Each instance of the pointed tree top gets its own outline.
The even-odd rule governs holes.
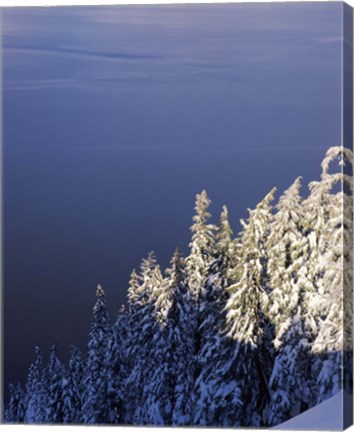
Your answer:
[[[340,168],[345,165],[345,161],[349,162],[350,165],[353,165],[353,151],[348,148],[341,146],[335,146],[330,148],[329,148],[324,159],[321,164],[322,168],[322,178],[326,177],[329,173],[329,169],[330,163],[336,159],[338,159]]]
[[[148,255],[147,259],[153,261],[157,260],[156,259],[155,253],[153,250],[149,252]]]
[[[218,243],[218,247],[221,251],[225,252],[227,251],[232,240],[231,239],[233,232],[228,219],[228,209],[226,205],[223,205],[221,214],[220,215],[220,222],[218,227],[218,231],[216,236]]]
[[[206,227],[209,229],[214,230],[217,228],[213,225],[207,225],[207,222],[211,215],[208,211],[211,201],[208,196],[204,189],[201,193],[196,195],[195,207],[194,208],[196,212],[192,218],[194,224],[189,228],[194,232],[198,231],[200,227]],[[204,230],[204,228],[201,229]]]
[[[211,201],[208,196],[206,191],[204,189],[200,194],[196,194],[195,206],[194,208],[198,216],[199,215],[204,215],[205,219],[209,218],[210,214],[208,212],[207,214],[207,209],[211,203]],[[195,220],[195,215],[193,219]]]
[[[81,354],[81,351],[80,350],[76,345],[72,344],[69,346],[68,353],[71,356],[78,354]]]
[[[230,235],[234,234],[233,233],[231,227],[229,223],[228,214],[228,209],[226,205],[223,205],[222,207],[222,211],[220,214],[220,226],[228,231],[229,231]]]
[[[165,270],[169,274],[175,268],[180,266],[184,262],[183,255],[181,251],[177,246],[170,260],[170,262],[171,268]]]
[[[258,211],[266,209],[271,209],[271,205],[270,204],[274,199],[275,194],[278,188],[274,187],[273,187],[271,191],[257,204],[255,209],[246,208],[249,214],[249,217],[251,217]],[[247,226],[247,225],[243,219],[239,220],[243,226]]]
[[[289,200],[292,201],[295,199],[299,202],[301,201],[300,190],[302,185],[301,180],[302,182],[302,178],[300,175],[283,194],[280,198],[278,203],[275,207],[279,210],[283,207],[284,203],[289,203]]]
[[[303,178],[302,176],[298,176],[293,183],[291,187],[292,188],[299,190],[301,187],[301,182]]]
[[[139,277],[135,268],[131,271],[129,282],[129,287],[135,288],[138,284]]]
[[[143,258],[140,265],[140,272],[141,276],[148,275],[151,273],[157,264],[156,256],[155,255],[154,251],[150,251],[147,257],[148,258]]]
[[[222,206],[221,219],[223,220],[228,218],[228,209],[226,205],[224,205]]]
[[[105,296],[105,293],[103,288],[99,283],[96,288],[96,296],[97,298],[101,298]]]
[[[202,190],[202,192],[201,193],[196,195],[196,207],[198,207],[198,205],[204,204],[204,206],[209,206],[209,205],[211,202],[207,194],[206,190]]]
[[[269,205],[270,203],[274,198],[275,192],[276,194],[277,188],[275,187],[273,187],[270,192],[266,195],[260,203],[259,206],[263,206],[265,203],[265,205]]]

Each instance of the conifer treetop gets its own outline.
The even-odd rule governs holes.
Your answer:
[[[337,159],[339,160],[338,163],[340,167],[343,167],[347,161],[351,166],[353,163],[353,151],[348,148],[341,146],[334,146],[329,148],[324,159],[321,164],[322,170],[322,178],[329,174],[329,169],[330,163]]]
[[[105,292],[103,288],[99,283],[96,288],[96,296],[97,298],[101,298],[105,296]]]
[[[221,214],[220,215],[220,220],[219,229],[217,233],[216,237],[218,244],[219,250],[223,251],[227,250],[230,246],[232,239],[233,231],[230,225],[228,217],[228,209],[226,205],[223,205]]]

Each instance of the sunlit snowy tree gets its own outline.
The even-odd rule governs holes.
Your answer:
[[[193,217],[193,225],[191,226],[192,236],[192,240],[190,244],[191,253],[186,259],[186,270],[188,277],[188,285],[192,295],[198,301],[201,292],[205,284],[208,273],[209,267],[214,258],[215,248],[215,236],[216,226],[207,222],[211,216],[208,210],[211,203],[205,190],[196,196],[195,209],[196,213]]]
[[[224,204],[220,217],[220,223],[219,223],[215,238],[216,238],[216,253],[219,263],[220,276],[222,277],[221,284],[223,286],[227,286],[228,282],[227,277],[228,270],[236,265],[237,257],[237,241],[233,237],[233,231],[230,225],[228,215],[228,209]]]
[[[226,379],[222,384],[228,389],[233,383],[233,392],[228,395],[229,400],[240,399],[242,405],[237,405],[233,412],[232,404],[225,407],[227,416],[234,425],[251,425],[256,426],[261,424],[260,406],[264,403],[262,399],[267,396],[268,391],[261,354],[264,349],[264,315],[263,311],[266,295],[265,285],[266,277],[266,271],[265,266],[267,261],[266,246],[266,239],[269,234],[269,226],[272,219],[271,202],[274,198],[275,188],[256,206],[255,210],[249,210],[250,215],[248,223],[243,222],[244,227],[241,240],[242,244],[242,253],[233,272],[234,283],[228,289],[230,297],[226,305],[226,337],[230,339],[233,346],[230,356],[225,366],[220,368],[219,374]]]
[[[339,158],[339,164],[341,168],[347,160],[352,165],[352,154],[350,150],[340,147],[334,147],[329,150],[322,164],[322,173],[321,182],[328,195],[325,205],[326,213],[326,226],[324,232],[326,236],[326,248],[322,253],[320,267],[322,274],[322,295],[326,313],[320,324],[317,336],[313,344],[312,351],[316,355],[313,367],[313,373],[317,379],[317,404],[332,396],[341,388],[344,377],[343,365],[345,361],[343,357],[352,351],[352,242],[352,222],[353,216],[352,207],[344,204],[352,204],[352,180],[343,170],[334,174],[329,172],[330,163]],[[339,183],[340,191],[334,190]],[[344,299],[344,293],[348,294]]]
[[[304,262],[303,255],[305,238],[302,231],[302,225],[303,213],[300,194],[301,178],[298,178],[288,190],[281,196],[277,205],[277,210],[270,228],[270,232],[266,242],[267,247],[268,259],[267,268],[269,276],[269,285],[270,289],[268,301],[267,315],[274,324],[276,329],[277,334],[281,325],[290,317],[294,315],[298,306],[300,294],[300,288],[297,283],[298,277],[298,272]]]
[[[157,264],[153,252],[151,252],[146,259],[143,259],[140,269],[139,280],[134,289],[138,288],[141,292],[133,302],[131,294],[132,284],[128,290],[129,308],[129,316],[127,325],[129,326],[129,334],[126,346],[126,351],[127,365],[129,373],[125,381],[125,402],[126,408],[125,417],[127,424],[145,424],[142,415],[144,403],[148,390],[148,386],[152,365],[149,360],[151,352],[153,348],[153,338],[158,328],[158,324],[155,316],[156,310],[156,298],[152,293],[157,289],[156,285],[157,281],[160,277],[156,276],[160,269],[156,270]]]

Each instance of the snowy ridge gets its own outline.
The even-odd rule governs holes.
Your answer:
[[[343,404],[353,404],[353,400],[352,396],[342,390],[336,394],[336,395],[301,414],[273,428],[279,430],[343,430],[344,426],[343,421]]]

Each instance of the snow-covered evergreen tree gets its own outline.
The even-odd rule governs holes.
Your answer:
[[[149,361],[151,368],[148,374],[149,378],[144,388],[144,403],[140,414],[143,424],[152,425],[168,425],[172,424],[172,413],[174,397],[173,397],[175,381],[173,360],[173,354],[168,326],[162,325],[157,328],[153,338],[153,349],[150,354]]]
[[[156,289],[155,284],[157,280],[156,275],[156,271],[157,263],[152,251],[147,259],[143,259],[140,270],[138,290],[142,293],[133,301],[131,295],[128,293],[129,319],[128,323],[129,329],[129,337],[126,344],[126,357],[128,361],[127,366],[129,374],[125,381],[125,388],[126,408],[125,419],[128,424],[143,424],[142,412],[148,389],[148,385],[153,366],[149,361],[151,352],[153,349],[153,338],[158,328],[158,324],[156,318],[156,297],[152,294]]]
[[[191,226],[192,236],[192,240],[190,244],[191,253],[186,259],[186,270],[188,277],[188,285],[192,295],[197,301],[205,284],[208,273],[209,267],[214,258],[215,248],[215,236],[216,226],[208,223],[208,221],[211,215],[208,211],[211,202],[204,189],[201,194],[197,194],[196,198],[195,209],[196,213],[193,217],[193,225]]]
[[[83,422],[89,424],[100,424],[112,422],[111,413],[111,405],[107,390],[108,384],[107,379],[109,366],[106,361],[106,355],[112,336],[112,327],[106,304],[105,293],[101,285],[98,285],[96,291],[96,302],[93,311],[93,316],[88,344],[87,361],[85,369],[85,378],[84,385],[85,389],[83,407]]]
[[[221,282],[222,286],[227,286],[228,283],[227,278],[227,274],[228,270],[236,265],[237,256],[237,252],[236,241],[232,239],[233,231],[230,225],[228,217],[228,209],[224,204],[220,217],[220,221],[216,235],[216,252],[219,263],[218,263],[220,274],[223,279]]]
[[[4,413],[4,423],[23,423],[25,418],[26,407],[25,402],[25,394],[21,384],[10,384],[9,388],[10,394],[10,399],[8,404]]]
[[[183,258],[178,248],[172,257],[170,274],[171,286],[173,290],[172,300],[168,315],[168,326],[170,346],[172,358],[174,382],[174,389],[172,397],[173,404],[172,417],[172,425],[177,426],[189,425],[193,424],[192,416],[191,397],[194,385],[195,377],[195,320],[196,301],[187,283],[187,273],[186,262]]]
[[[166,318],[171,302],[171,292],[169,283],[168,279],[164,279],[161,272],[159,265],[156,265],[152,274],[151,281],[150,280],[151,288],[151,292],[156,302],[155,307],[156,318],[161,325],[166,324]]]
[[[192,394],[193,424],[204,426],[221,425],[219,416],[220,412],[220,406],[214,402],[214,397],[220,390],[215,374],[215,365],[224,360],[225,352],[221,331],[224,327],[225,317],[224,309],[228,296],[225,288],[228,284],[228,270],[236,264],[236,257],[234,243],[232,239],[233,232],[229,223],[227,206],[223,206],[216,238],[216,250],[215,259],[211,262],[204,288],[201,292],[198,322],[200,323],[197,330],[200,341],[200,349],[196,356],[196,364],[197,374],[194,389]]]
[[[224,385],[233,387],[233,394],[229,394],[229,400],[241,400],[243,406],[237,405],[233,412],[232,405],[227,407],[226,415],[234,425],[257,426],[261,425],[261,409],[268,394],[267,382],[261,355],[264,349],[264,304],[266,300],[266,265],[267,261],[266,240],[269,234],[269,228],[272,220],[271,205],[275,192],[275,188],[256,206],[255,210],[249,210],[250,215],[248,223],[243,222],[244,228],[241,239],[242,245],[242,253],[232,274],[235,282],[227,289],[231,296],[226,305],[226,337],[232,341],[234,348],[230,354],[229,360],[220,373],[225,377]]]
[[[190,246],[191,251],[189,256],[185,259],[186,267],[186,281],[188,288],[188,294],[190,298],[189,321],[190,319],[189,328],[191,340],[194,347],[193,372],[193,383],[201,373],[200,356],[200,352],[203,341],[203,327],[205,316],[205,300],[208,296],[211,300],[216,291],[212,294],[210,292],[214,286],[211,280],[212,276],[209,274],[211,265],[216,261],[217,252],[216,249],[216,235],[217,227],[207,222],[211,216],[208,210],[211,202],[204,189],[201,193],[196,196],[195,210],[196,214],[193,218],[193,223],[191,230],[193,234]],[[190,424],[194,415],[194,408],[192,407],[198,398],[198,395],[192,392],[189,399],[188,415],[190,418],[184,417],[184,424]],[[226,251],[227,236],[231,233],[227,232],[227,211],[224,211],[223,229],[220,240],[221,246],[225,254]],[[195,390],[199,393],[198,389]]]
[[[328,285],[325,278],[327,264],[333,262],[334,254],[331,259],[327,252],[331,250],[336,229],[343,230],[343,212],[349,210],[347,217],[350,226],[352,218],[352,213],[351,206],[344,206],[344,200],[351,199],[352,189],[352,177],[344,173],[342,168],[346,161],[352,164],[352,154],[351,150],[341,147],[332,147],[328,151],[322,163],[322,169],[321,180],[309,183],[310,194],[304,203],[304,224],[311,244],[311,248],[308,262],[309,266],[311,279],[316,286],[319,296],[314,300],[317,305],[317,310],[321,309],[320,317],[320,321],[325,317],[329,310],[330,304],[325,300],[328,293]],[[339,160],[340,172],[330,173],[329,168],[337,158]],[[349,195],[343,192],[345,188],[349,188]],[[342,238],[340,244],[344,244]],[[336,188],[341,190],[335,192]],[[345,230],[348,234],[350,230]]]
[[[63,388],[62,392],[63,406],[63,423],[68,424],[79,424],[82,420],[82,409],[84,389],[84,367],[82,355],[80,351],[76,346],[71,346],[69,352],[69,358],[68,367],[63,380]]]
[[[231,373],[227,380],[229,385],[223,385],[219,377],[224,376],[224,368],[228,361],[232,348],[229,340],[221,334],[225,324],[225,305],[228,298],[228,294],[225,289],[229,284],[230,269],[234,268],[237,262],[239,250],[237,240],[232,239],[233,232],[229,223],[227,206],[223,206],[220,218],[220,222],[216,236],[216,257],[209,267],[207,279],[201,297],[202,306],[200,310],[199,319],[200,324],[198,329],[201,349],[196,358],[198,372],[193,393],[193,424],[204,426],[235,426],[234,417],[230,417],[224,408],[227,404],[233,412],[241,403],[239,399],[240,390]]]
[[[43,358],[38,347],[36,347],[36,359],[30,368],[26,385],[26,411],[24,419],[25,423],[45,423],[45,411],[47,400],[47,384],[43,364]]]
[[[49,362],[46,369],[47,382],[48,388],[47,392],[48,392],[45,411],[45,423],[63,423],[63,380],[65,373],[64,369],[57,355],[57,349],[55,343],[51,348]]]
[[[332,396],[341,388],[344,378],[343,364],[345,356],[352,352],[352,244],[348,244],[352,239],[352,221],[353,217],[352,206],[345,206],[345,198],[352,205],[352,185],[351,178],[341,170],[339,173],[329,173],[329,166],[335,159],[339,159],[339,164],[341,168],[347,160],[352,165],[352,152],[342,147],[333,147],[328,152],[322,164],[321,186],[327,193],[326,201],[322,203],[326,214],[324,236],[326,236],[326,248],[322,251],[319,268],[322,273],[322,296],[326,314],[321,321],[317,336],[312,347],[312,352],[316,355],[313,364],[313,374],[317,379],[317,404]],[[335,192],[336,184],[340,184],[340,190]],[[349,382],[353,375],[349,373]],[[343,294],[347,294],[346,299]]]
[[[184,282],[185,277],[184,268],[184,261],[179,250],[177,248],[171,260],[171,267],[166,270],[167,277],[163,280],[158,277],[159,285],[159,289],[154,289],[153,294],[156,299],[155,308],[156,319],[158,320],[159,324],[153,339],[153,344],[154,348],[150,356],[150,362],[152,366],[152,371],[150,381],[150,385],[145,399],[144,412],[144,416],[146,423],[155,425],[172,424],[176,397],[175,393],[177,385],[176,358],[176,332],[180,332],[179,323],[171,319],[178,297],[177,291]],[[191,352],[189,358],[191,361],[194,353]],[[178,357],[177,362],[182,360]],[[186,358],[182,361],[186,362]]]
[[[225,320],[225,316],[224,309],[228,296],[223,283],[225,280],[223,262],[215,260],[210,270],[206,285],[201,298],[202,307],[200,311],[200,325],[198,329],[198,336],[200,339],[200,350],[196,356],[196,364],[197,372],[195,386],[192,394],[193,398],[193,424],[197,424],[202,426],[221,425],[219,416],[220,412],[220,406],[214,402],[215,395],[221,390],[218,382],[215,376],[215,365],[224,360],[226,352],[223,339],[221,333]]]
[[[310,389],[310,385],[307,375],[303,372],[307,369],[309,345],[305,330],[300,305],[295,314],[290,316],[280,327],[276,341],[275,346],[277,353],[273,370],[269,383],[272,393],[271,399],[267,412],[267,424],[273,426],[283,422],[301,411],[301,402],[304,398],[304,394],[309,393]]]
[[[129,329],[127,325],[128,321],[128,317],[124,304],[120,310],[116,321],[113,327],[113,336],[107,352],[107,363],[109,366],[107,379],[108,385],[108,396],[111,402],[111,422],[114,423],[124,424],[125,418],[125,381],[129,373],[127,369],[126,346],[129,334]]]
[[[300,287],[297,283],[299,270],[304,263],[303,255],[306,239],[303,234],[302,227],[303,213],[300,193],[301,179],[299,176],[289,189],[280,197],[279,202],[276,207],[278,210],[270,227],[270,231],[267,241],[267,247],[268,261],[267,265],[269,280],[270,291],[267,303],[267,315],[271,321],[275,325],[276,335],[285,321],[296,313],[299,301],[300,293]]]
[[[140,282],[139,277],[135,269],[133,269],[130,276],[128,292],[128,298],[132,305],[138,298],[139,298],[143,291],[142,291]]]
[[[316,332],[316,323],[311,310],[317,297],[316,288],[311,279],[308,264],[310,245],[304,229],[304,211],[302,205],[302,199],[300,195],[301,179],[300,176],[281,197],[277,206],[277,212],[274,217],[267,243],[268,255],[268,269],[270,290],[267,302],[267,316],[275,327],[275,343],[277,347],[274,368],[279,371],[279,365],[289,353],[289,348],[286,344],[283,351],[282,343],[288,343],[284,337],[286,326],[292,324],[296,316],[301,312],[302,316],[295,321],[301,320],[305,329],[302,335],[303,340],[302,345],[307,341],[307,348],[312,338],[312,334]],[[301,401],[303,405],[309,403],[311,398],[311,378],[308,374],[308,368],[306,362],[302,369],[298,368],[296,372],[298,382],[304,381]],[[287,417],[286,411],[282,414],[283,408],[279,405],[279,417]],[[277,411],[275,399],[273,394],[271,405],[273,410]],[[273,369],[272,377],[276,376]],[[281,402],[277,393],[276,398]]]

